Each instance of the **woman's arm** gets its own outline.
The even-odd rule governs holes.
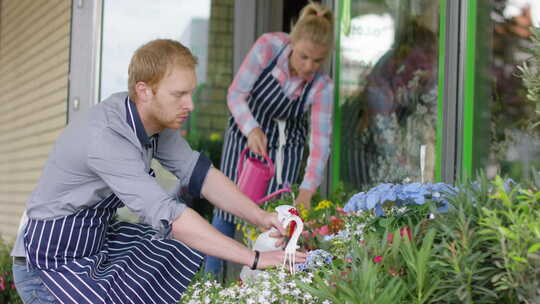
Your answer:
[[[330,78],[324,77],[313,86],[312,104],[310,120],[310,129],[309,154],[305,173],[303,181],[300,187],[300,192],[296,202],[304,204],[305,207],[310,207],[311,197],[321,183],[323,174],[330,151],[330,142],[332,131],[333,97],[333,91],[334,85]]]

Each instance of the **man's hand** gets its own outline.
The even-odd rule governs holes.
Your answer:
[[[285,257],[285,251],[281,250],[271,251],[260,252],[260,256],[258,264],[256,269],[264,269],[269,267],[282,265]],[[304,263],[307,257],[307,253],[296,251],[295,254],[295,263]],[[246,265],[249,267],[252,265]]]
[[[314,193],[312,191],[304,189],[300,189],[298,196],[295,201],[295,205],[303,204],[304,209],[309,210],[311,207],[311,200]]]
[[[275,246],[280,247],[284,245],[286,241],[285,242],[285,237],[287,233],[286,229],[282,225],[278,220],[276,212],[272,213],[261,210],[258,221],[257,225],[261,231],[265,231],[271,228],[275,228],[278,232],[271,233],[269,236],[276,238]]]
[[[250,150],[256,154],[260,156],[264,156],[267,155],[267,138],[261,128],[257,127],[250,131],[248,135],[248,139],[247,144]]]

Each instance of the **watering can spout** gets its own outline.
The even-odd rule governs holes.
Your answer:
[[[281,189],[270,194],[256,201],[257,204],[260,204],[269,200],[278,195],[282,193],[288,192],[292,192],[292,190],[288,187]]]

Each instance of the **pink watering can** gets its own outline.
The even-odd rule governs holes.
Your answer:
[[[237,184],[240,191],[246,195],[251,199],[258,204],[260,204],[284,192],[292,192],[289,187],[282,189],[265,196],[271,179],[272,179],[275,174],[275,168],[271,159],[266,155],[264,158],[266,162],[265,163],[254,157],[247,157],[248,147],[246,147],[241,153],[238,162],[238,180]]]

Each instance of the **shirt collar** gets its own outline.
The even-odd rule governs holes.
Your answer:
[[[151,141],[146,132],[143,125],[136,107],[134,102],[130,100],[127,96],[125,100],[126,112],[126,121],[128,125],[133,129],[136,134],[140,142],[143,147],[147,148],[151,147]]]

